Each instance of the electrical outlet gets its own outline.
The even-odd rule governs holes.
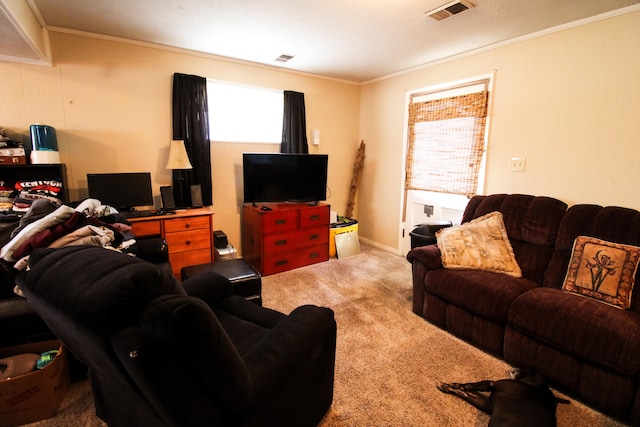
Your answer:
[[[525,172],[526,158],[522,157],[515,157],[510,159],[510,171],[513,172]]]

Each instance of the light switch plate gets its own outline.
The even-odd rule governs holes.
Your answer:
[[[515,157],[510,159],[510,171],[513,172],[525,172],[526,160],[526,158],[522,157]]]

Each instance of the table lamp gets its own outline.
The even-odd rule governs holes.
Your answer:
[[[183,141],[181,140],[172,140],[170,146],[169,157],[167,163],[166,168],[178,171],[177,181],[178,181],[174,187],[174,197],[177,206],[185,206],[183,195],[183,185],[184,181],[183,170],[193,169],[191,164]]]

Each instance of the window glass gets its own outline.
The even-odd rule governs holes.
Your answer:
[[[218,142],[281,143],[282,135],[283,105],[283,91],[237,85],[211,80],[207,80],[210,136],[210,140]]]
[[[488,80],[458,87],[430,92],[416,93],[411,96],[409,107],[407,164],[405,190],[418,190],[472,196],[477,192],[485,145],[485,129],[488,107]]]

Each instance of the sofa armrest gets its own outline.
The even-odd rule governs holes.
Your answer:
[[[217,306],[224,300],[234,295],[233,287],[229,279],[210,269],[206,271],[191,277],[181,283],[187,295],[199,298],[206,302],[208,306],[213,307]]]
[[[273,394],[275,387],[284,386],[291,377],[295,375],[305,364],[314,363],[319,359],[330,358],[333,365],[335,358],[336,332],[336,323],[332,309],[308,305],[298,307],[266,334],[244,357],[245,363],[252,379],[254,387],[254,399],[261,400],[267,398],[269,394]]]
[[[426,294],[425,281],[426,276],[429,271],[435,270],[442,268],[441,253],[436,243],[431,245],[418,247],[411,250],[407,255],[407,260],[412,263],[412,280],[413,284],[412,307],[413,312],[423,317],[424,303]]]
[[[413,248],[407,255],[407,260],[412,263],[418,261],[424,264],[428,270],[434,270],[442,267],[441,254],[440,250],[436,244],[424,246]]]

